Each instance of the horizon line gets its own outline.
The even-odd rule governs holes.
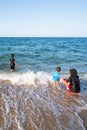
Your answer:
[[[87,36],[0,36],[0,38],[87,38]]]

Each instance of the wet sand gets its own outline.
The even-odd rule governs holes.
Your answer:
[[[29,88],[22,86],[13,85],[10,81],[0,81],[0,129],[3,130],[86,130],[87,128],[87,110],[82,108],[86,107],[85,106],[85,104],[83,101],[79,101],[82,99],[83,100],[81,96],[77,95],[71,96],[73,95],[70,95],[64,91],[60,89],[55,93],[52,92],[50,87],[40,87],[40,86],[36,88]],[[85,98],[86,100],[87,98],[87,97]]]
[[[79,113],[79,114],[83,121],[83,123],[86,129],[87,130],[87,109],[83,110]]]

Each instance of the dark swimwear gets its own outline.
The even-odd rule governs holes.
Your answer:
[[[10,68],[11,70],[15,70],[15,59],[13,58],[11,59],[10,60]]]

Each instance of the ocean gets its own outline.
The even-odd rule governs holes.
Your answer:
[[[0,130],[86,130],[87,128],[87,38],[81,38],[56,37],[4,37],[0,37],[0,116]],[[65,86],[62,82],[57,87],[57,92],[55,93],[52,92],[52,73],[58,66],[61,67],[61,78],[69,78],[69,70],[73,68],[77,70],[80,80],[81,92],[78,94],[71,94],[66,90]],[[15,68],[15,72],[11,72],[10,67],[10,54],[14,53],[16,62],[19,66]]]

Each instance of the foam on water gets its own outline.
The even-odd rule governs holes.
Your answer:
[[[9,73],[0,73],[0,79],[3,80],[9,80],[9,81],[13,83],[11,84],[24,85],[30,85],[37,86],[37,83],[39,85],[44,84],[42,85],[47,85],[49,81],[50,83],[52,79],[51,78],[51,74],[44,72],[38,72],[34,73],[33,71],[28,71],[30,72],[20,73],[15,72]]]
[[[55,130],[60,129],[60,130],[64,129],[65,130],[69,128],[71,128],[71,130],[73,130],[77,128],[85,130],[82,120],[77,120],[79,119],[78,114],[76,115],[75,113],[78,113],[81,109],[85,109],[87,108],[83,98],[79,95],[75,96],[71,95],[71,96],[61,88],[59,89],[58,87],[58,92],[59,93],[55,94],[51,92],[51,88],[46,86],[39,86],[34,88],[26,87],[19,85],[17,87],[17,84],[13,85],[8,83],[6,84],[1,84],[1,88],[2,92],[1,98],[0,98],[3,105],[0,108],[1,110],[2,108],[3,115],[0,116],[3,117],[3,125],[0,126],[4,129],[3,130],[15,129],[20,130],[30,130],[28,129],[34,130],[32,129],[39,130],[37,129],[44,130]],[[71,121],[69,121],[69,125],[66,125],[67,120],[63,125],[63,122],[64,118]],[[74,121],[76,121],[76,124],[73,126]],[[62,121],[62,116],[64,116],[63,120]]]
[[[20,84],[24,85],[22,84],[26,85],[24,84],[29,85],[31,84],[36,86],[38,82],[38,84],[44,84],[42,85],[46,84],[47,86],[48,82],[52,83],[52,74],[44,71],[40,71],[36,72],[32,71],[28,71],[26,72],[0,72],[0,80],[8,80],[12,82],[13,84],[22,85]],[[81,74],[79,74],[80,79],[83,80],[87,81],[87,74],[85,73]],[[69,76],[69,74],[67,73],[61,73],[61,77],[64,78],[68,78]]]

